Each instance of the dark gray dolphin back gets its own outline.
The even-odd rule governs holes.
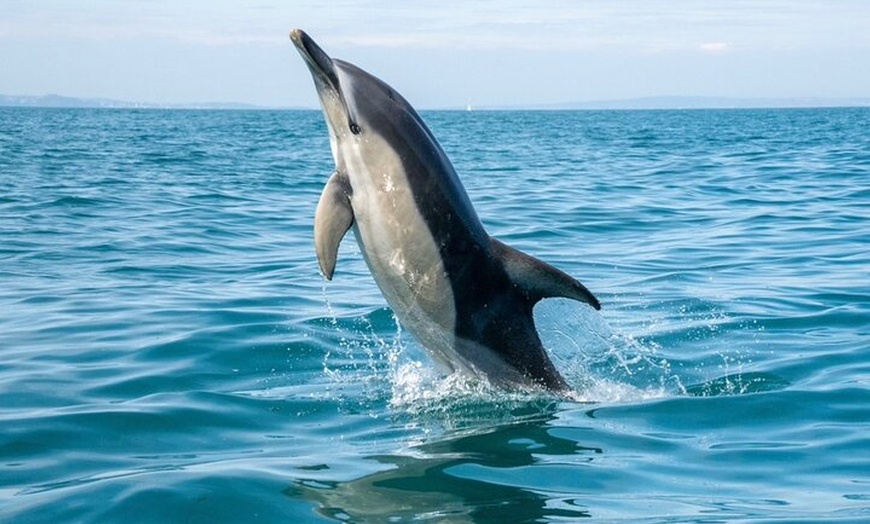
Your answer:
[[[452,165],[431,131],[416,111],[402,96],[381,80],[352,64],[336,59],[335,64],[352,75],[354,79],[354,97],[365,96],[365,103],[357,104],[357,121],[370,129],[362,129],[362,133],[371,132],[379,134],[383,139],[393,145],[395,150],[402,152],[401,161],[418,210],[435,238],[442,241],[442,248],[449,257],[451,251],[457,249],[460,256],[474,245],[483,250],[488,242],[488,237],[459,178]]]
[[[567,385],[547,356],[534,326],[533,307],[541,298],[560,296],[587,302],[598,310],[600,303],[581,283],[566,274],[532,257],[507,246],[487,235],[454,168],[427,125],[409,103],[384,82],[351,64],[334,59],[335,64],[354,77],[354,97],[366,96],[365,104],[356,104],[358,121],[369,128],[361,131],[377,133],[398,151],[417,208],[437,245],[454,296],[456,345],[461,356],[497,383],[532,383],[554,390],[565,390]]]

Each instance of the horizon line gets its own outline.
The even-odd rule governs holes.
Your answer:
[[[425,111],[475,111],[546,110],[623,110],[664,109],[678,110],[685,109],[746,109],[870,107],[870,97],[752,97],[661,95],[619,99],[538,103],[465,105],[445,106],[419,106],[418,109]],[[319,106],[297,106],[263,105],[245,102],[193,102],[171,103],[139,102],[99,97],[76,97],[51,93],[43,95],[10,95],[0,94],[0,107],[140,109],[235,110],[282,110],[319,111]]]

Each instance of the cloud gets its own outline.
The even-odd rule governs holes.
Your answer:
[[[329,2],[312,0],[239,2],[234,0],[171,2],[98,0],[98,9],[83,0],[42,0],[38,2],[13,2],[0,19],[0,39],[39,38],[112,41],[133,38],[155,38],[207,46],[286,44],[287,31],[292,27],[304,28],[328,44],[345,47],[405,48],[457,50],[476,49],[572,52],[606,50],[621,52],[661,53],[690,51],[711,54],[733,52],[732,42],[740,42],[740,49],[813,48],[822,37],[828,47],[846,45],[849,49],[870,45],[870,34],[861,23],[865,18],[856,8],[818,0],[795,3],[783,0],[760,3],[747,0],[710,4],[705,8],[687,8],[659,0],[624,0],[619,2],[556,0],[503,0],[495,10],[490,4],[435,0],[421,0],[386,9],[385,0],[336,0]]]
[[[702,43],[698,46],[700,50],[706,53],[717,54],[725,52],[730,49],[730,45],[726,43],[722,42],[710,42],[708,43]]]

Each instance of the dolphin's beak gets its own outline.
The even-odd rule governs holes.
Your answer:
[[[338,93],[339,89],[338,79],[332,59],[315,43],[313,39],[300,29],[293,29],[290,33],[290,37],[313,74]]]
[[[348,106],[340,88],[338,76],[333,60],[303,31],[299,29],[293,29],[290,33],[290,37],[305,61],[313,75],[318,92],[322,103],[325,90],[331,90],[333,95],[341,104],[348,120],[347,125],[351,132],[356,135],[360,133],[360,129],[353,111]]]

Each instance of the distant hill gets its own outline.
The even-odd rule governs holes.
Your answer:
[[[53,94],[38,96],[24,96],[4,95],[0,94],[0,106],[25,107],[98,108],[139,108],[162,109],[265,109],[252,104],[212,102],[185,104],[162,104],[122,101],[102,98],[84,98],[70,97]]]
[[[614,109],[721,109],[744,108],[800,108],[823,107],[859,107],[870,106],[870,97],[846,98],[825,98],[817,97],[795,98],[752,98],[660,96],[629,99],[560,103],[529,106],[530,109],[568,110],[573,109],[599,110]]]

